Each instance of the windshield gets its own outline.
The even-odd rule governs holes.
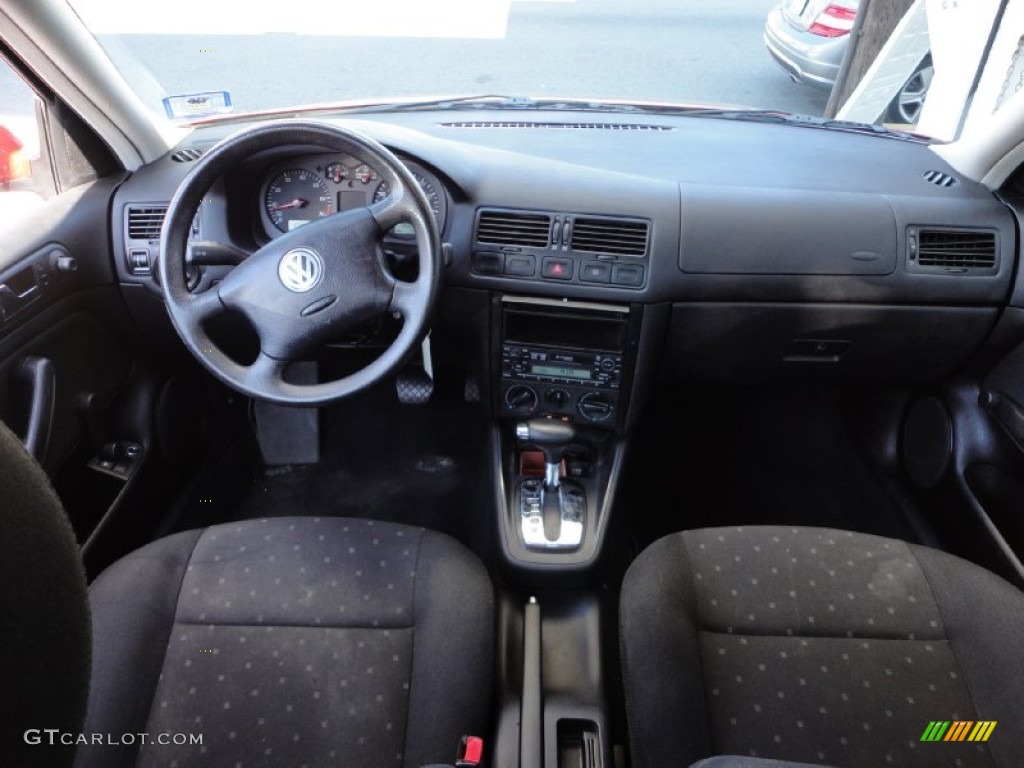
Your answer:
[[[952,16],[947,3],[899,0],[782,0],[446,0],[377,0],[357,3],[334,0],[218,0],[141,3],[122,0],[70,0],[72,6],[157,119],[182,122],[214,116],[337,102],[486,94],[771,110],[872,123],[950,140],[962,128],[963,116],[976,90],[980,61],[970,61],[973,50],[990,52],[999,0],[972,1],[969,23]],[[991,99],[1000,105],[1007,97],[1006,83]],[[935,92],[946,80],[953,83],[937,98]],[[963,92],[948,89],[965,80]]]

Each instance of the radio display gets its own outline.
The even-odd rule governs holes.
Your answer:
[[[585,380],[590,380],[592,377],[592,372],[587,369],[564,366],[537,364],[531,364],[530,371],[534,375]]]

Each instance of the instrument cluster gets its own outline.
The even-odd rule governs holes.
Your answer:
[[[317,154],[292,158],[271,168],[264,178],[260,192],[260,217],[266,234],[272,238],[312,222],[349,209],[368,206],[388,198],[390,189],[377,170],[360,159],[344,154]],[[424,192],[440,231],[444,230],[448,204],[446,190],[436,177],[415,163],[403,161]],[[411,224],[399,223],[387,236],[400,239],[413,239],[414,233]]]

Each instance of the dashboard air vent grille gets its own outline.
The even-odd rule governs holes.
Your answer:
[[[996,266],[996,237],[994,232],[974,231],[920,230],[918,234],[917,262],[919,266],[961,269],[990,269]]]
[[[543,214],[532,214],[504,211],[483,211],[479,219],[476,240],[480,243],[499,245],[511,245],[544,248],[549,244],[551,225],[551,217]]]
[[[191,162],[196,160],[201,157],[204,153],[202,149],[191,147],[193,148],[185,148],[177,151],[171,155],[171,159],[180,163]]]
[[[571,246],[573,250],[629,256],[644,256],[647,251],[649,226],[647,222],[633,220],[613,219],[579,218],[575,219],[572,231]]]
[[[930,183],[940,187],[949,188],[958,184],[958,180],[953,176],[945,172],[934,170],[928,170],[923,173],[923,178]]]
[[[496,121],[462,121],[441,123],[441,127],[464,129],[537,129],[560,130],[597,130],[620,131],[648,131],[661,132],[674,130],[672,126],[654,124],[632,123],[561,122]]]
[[[153,207],[133,207],[128,209],[128,238],[135,240],[158,240],[166,212],[166,207],[151,206]]]

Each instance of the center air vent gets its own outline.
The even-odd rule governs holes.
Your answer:
[[[917,232],[916,263],[918,267],[960,271],[975,270],[993,270],[997,263],[997,246],[996,233],[989,231],[922,229]],[[915,255],[912,247],[911,258]]]
[[[165,206],[153,206],[151,207],[132,207],[128,209],[128,237],[133,240],[158,240],[167,209]]]
[[[494,210],[481,212],[478,224],[476,239],[478,243],[544,248],[549,244],[551,227],[551,217],[543,214],[531,214]]]
[[[647,253],[648,233],[648,223],[643,221],[616,219],[602,219],[577,217],[574,222],[572,231],[571,246],[574,251],[580,251],[629,256],[643,256]]]

